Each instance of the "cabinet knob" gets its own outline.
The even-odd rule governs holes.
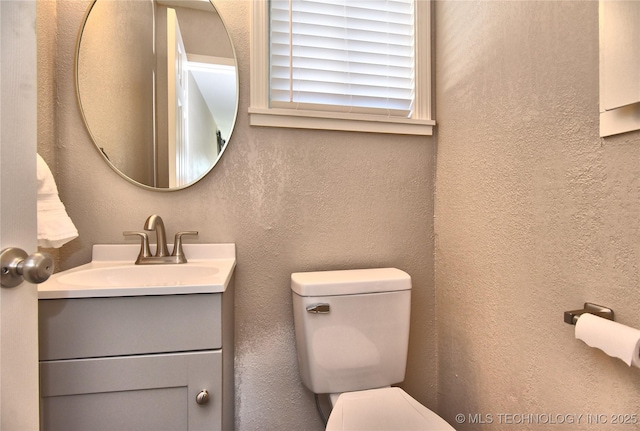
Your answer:
[[[204,405],[208,403],[210,398],[209,394],[207,390],[202,390],[197,394],[196,399],[197,404],[202,405]]]

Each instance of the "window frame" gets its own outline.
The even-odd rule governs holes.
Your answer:
[[[251,2],[250,75],[250,97],[249,118],[251,126],[277,127],[401,134],[429,136],[433,134],[433,125],[431,93],[432,88],[431,75],[431,0],[415,0],[416,9],[415,20],[421,25],[415,25],[416,74],[415,78],[416,96],[412,118],[387,117],[378,115],[290,109],[270,107],[269,92],[269,0],[255,0]]]

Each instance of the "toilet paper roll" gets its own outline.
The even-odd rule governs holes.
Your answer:
[[[575,338],[581,340],[591,347],[598,348],[610,356],[615,357],[620,359],[630,366],[640,367],[640,330],[626,326],[616,322],[599,317],[588,313],[584,313],[578,319],[575,329]]]

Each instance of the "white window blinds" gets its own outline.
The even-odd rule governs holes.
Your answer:
[[[281,108],[362,113],[411,118],[415,95],[414,0],[270,0],[270,107]]]

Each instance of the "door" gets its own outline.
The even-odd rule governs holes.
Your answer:
[[[167,8],[167,58],[168,94],[168,137],[169,159],[169,187],[179,187],[189,182],[188,167],[187,124],[187,81],[188,77],[187,68],[187,57],[175,9]]]
[[[36,1],[6,1],[0,2],[0,57],[0,249],[17,246],[30,253],[36,252],[36,147],[37,143],[36,98],[37,89],[36,72]],[[38,363],[37,346],[37,286],[24,282],[14,288],[0,288],[0,428],[4,431],[36,431],[39,427]]]

